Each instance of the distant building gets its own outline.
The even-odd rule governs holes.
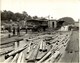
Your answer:
[[[39,31],[48,29],[53,30],[57,28],[60,28],[63,24],[64,21],[52,20],[47,20],[35,19],[31,19],[26,21],[27,23],[27,29],[30,30],[38,30]]]

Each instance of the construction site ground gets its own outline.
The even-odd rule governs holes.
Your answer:
[[[73,31],[73,32],[71,36],[70,41],[69,41],[66,49],[63,53],[63,54],[59,60],[58,62],[61,63],[59,62],[64,63],[79,63],[79,31]],[[16,36],[9,38],[7,36],[3,38],[2,37],[1,43],[9,42],[17,38],[31,38],[35,37],[39,35],[46,34],[44,32],[42,33],[29,33],[27,34],[23,33],[20,37]],[[3,61],[4,61],[4,56],[0,56],[0,62]],[[10,48],[11,49],[9,46],[8,50]],[[61,51],[63,51],[62,49]],[[6,50],[7,50],[7,49],[6,48]]]

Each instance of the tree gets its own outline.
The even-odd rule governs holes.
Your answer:
[[[33,18],[29,15],[28,14],[27,20],[31,19]]]
[[[42,17],[41,16],[41,20],[48,20],[46,18]]]
[[[16,21],[22,20],[22,14],[18,13],[15,13],[16,19]]]
[[[37,16],[33,16],[33,19],[38,19],[38,17]]]
[[[8,17],[7,19],[8,15],[8,14],[6,10],[2,11],[4,12],[1,12],[1,20],[8,20]]]
[[[1,20],[6,20],[10,21],[12,18],[12,21],[14,17],[14,13],[13,12],[4,10],[5,11],[1,12]]]
[[[7,16],[9,17],[7,17],[9,21],[11,21],[9,20],[14,18],[14,13],[10,11],[7,11]]]
[[[23,19],[26,20],[27,20],[28,15],[27,12],[23,11],[22,16],[23,14]]]
[[[10,20],[17,21],[30,19],[33,18],[31,16],[26,13],[28,12],[23,11],[23,13],[12,13],[14,12],[3,10],[5,11],[0,11],[1,13],[1,20],[5,20],[10,21]]]
[[[74,22],[75,22],[73,18],[69,17],[62,17],[64,18],[60,18],[59,21],[64,21],[63,25],[74,24]]]

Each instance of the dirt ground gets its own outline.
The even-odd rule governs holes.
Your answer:
[[[66,50],[65,53],[64,53],[59,61],[59,63],[61,62],[62,63],[79,63],[79,31],[73,31],[72,36],[71,34],[71,38],[69,42]],[[16,38],[18,37],[13,37],[11,38],[5,38],[5,40],[3,38],[2,43],[6,43],[5,42],[6,39],[7,41],[7,42],[15,39]],[[32,35],[27,34],[20,37],[22,37],[26,38],[24,37],[29,38],[27,37],[32,36],[36,37],[35,34],[30,34]],[[2,56],[1,58],[3,58]]]
[[[71,38],[68,44],[65,52],[63,56],[60,60],[59,62],[66,63],[79,63],[79,31],[73,31],[72,36],[71,34]]]

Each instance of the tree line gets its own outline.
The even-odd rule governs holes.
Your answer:
[[[15,21],[27,19],[31,19],[31,16],[27,14],[28,13],[24,11],[21,13],[17,13],[19,12],[15,13],[11,12],[13,11],[9,11],[3,10],[5,11],[1,11],[1,20],[6,20],[10,21],[11,20]]]
[[[29,15],[28,14],[28,13],[24,11],[22,13],[16,12],[18,13],[15,13],[11,11],[3,10],[5,11],[0,11],[1,13],[1,20],[6,20],[11,21],[9,20],[16,21],[25,20],[32,19],[36,19],[40,17],[37,16],[33,16],[33,17]],[[47,18],[41,17],[41,19],[45,19]]]

